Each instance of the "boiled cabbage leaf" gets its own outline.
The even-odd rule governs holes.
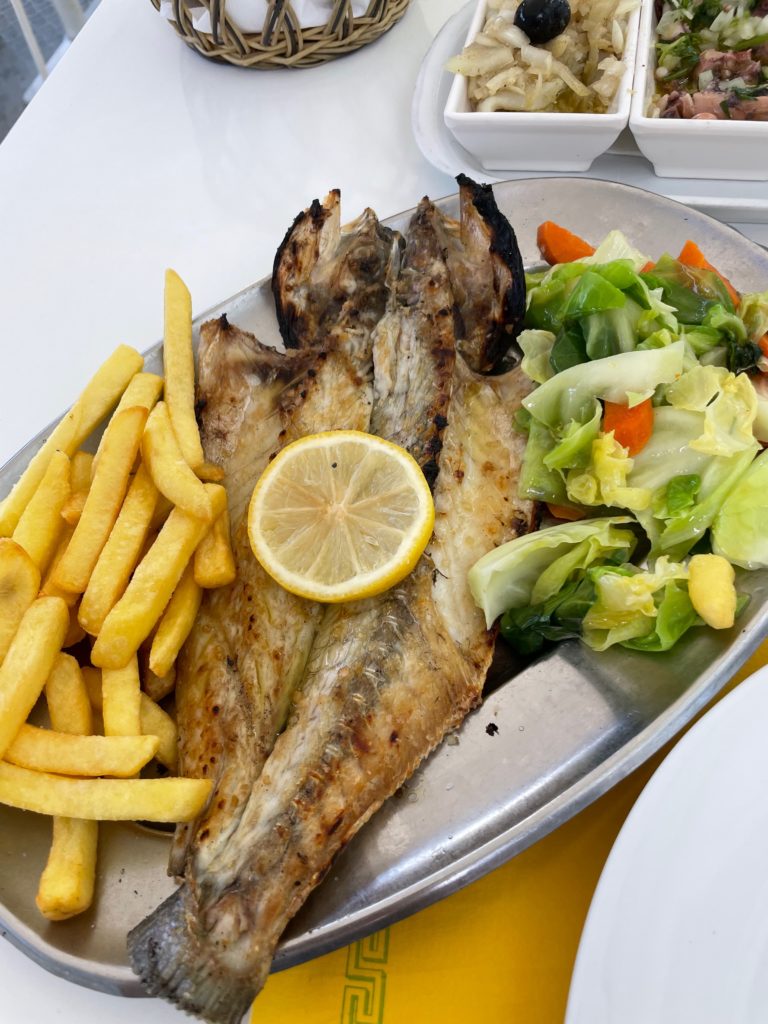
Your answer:
[[[587,506],[603,505],[638,511],[648,508],[653,495],[649,489],[627,486],[627,478],[633,467],[633,461],[628,455],[627,450],[616,441],[612,431],[592,441],[591,459],[586,468],[569,472],[566,479],[566,490],[569,498],[576,503]]]
[[[630,556],[636,543],[634,534],[625,527],[634,521],[629,517],[617,516],[570,523],[549,527],[515,539],[489,552],[473,565],[468,575],[469,586],[476,603],[484,612],[488,629],[505,610],[530,605],[533,592],[541,576],[549,569],[548,582],[538,585],[537,596],[551,594],[553,586],[561,586],[569,573],[592,564],[600,558],[622,550]],[[588,543],[579,550],[575,563],[571,558],[559,569],[550,569],[559,558],[567,556],[584,541]]]
[[[768,451],[764,451],[755,459],[724,501],[714,521],[712,528],[713,550],[735,564],[747,569],[768,568]]]
[[[622,353],[575,366],[561,372],[537,388],[523,400],[523,404],[533,417],[551,428],[563,427],[573,419],[583,423],[592,418],[595,399],[603,399],[613,402],[626,404],[629,392],[644,398],[652,396],[658,385],[674,381],[683,372],[684,342],[677,342],[664,348]]]
[[[583,639],[593,649],[601,651],[615,644],[647,636],[654,632],[661,596],[657,597],[671,582],[688,580],[688,568],[684,565],[660,556],[651,570],[641,570],[629,565],[619,569],[608,567],[593,570],[590,574],[596,586],[596,601],[583,619]]]

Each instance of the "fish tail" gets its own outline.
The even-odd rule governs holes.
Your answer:
[[[256,994],[259,985],[252,978],[239,979],[223,969],[197,933],[193,925],[193,898],[187,886],[183,885],[128,934],[128,950],[134,971],[139,976],[149,995],[163,998],[187,1013],[214,1024],[240,1024]]]

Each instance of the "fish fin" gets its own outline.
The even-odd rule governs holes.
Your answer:
[[[260,985],[252,978],[238,978],[223,968],[201,940],[193,925],[193,897],[187,886],[183,885],[128,934],[128,949],[132,965],[149,995],[163,998],[187,1013],[214,1024],[239,1024],[248,1011]]]

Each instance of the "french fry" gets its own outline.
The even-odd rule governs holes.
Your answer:
[[[57,566],[68,546],[74,531],[75,527],[65,523],[55,552],[40,590],[41,596],[53,596],[62,598],[70,608],[77,604],[79,595],[62,589],[53,584],[52,578]]]
[[[197,468],[196,472],[199,479],[205,482],[211,482],[220,483],[224,478],[225,474],[223,468],[216,464],[206,461]]]
[[[84,629],[93,636],[98,634],[108,613],[123,593],[133,571],[140,559],[142,549],[157,502],[158,492],[144,465],[140,464],[131,482],[114,526],[104,546],[94,567],[79,608],[79,620]]]
[[[196,550],[194,556],[194,576],[198,585],[204,588],[217,588],[232,583],[236,577],[236,569],[230,541],[230,524],[228,510],[216,519]]]
[[[130,474],[139,446],[147,414],[146,408],[132,406],[113,417],[106,431],[103,451],[83,511],[67,549],[60,560],[52,577],[52,584],[75,593],[83,593],[100,554],[114,525],[127,490]]]
[[[41,877],[36,896],[37,907],[46,918],[53,921],[62,921],[83,912],[89,908],[93,900],[98,840],[98,821],[55,816],[53,820],[53,839],[47,863]]]
[[[96,667],[119,668],[124,666],[148,636],[159,619],[180,579],[185,568],[208,527],[205,522],[174,508],[152,547],[137,568],[123,595],[107,616],[91,652],[91,661]],[[205,484],[212,502],[214,518],[219,516],[226,506],[226,492],[219,484]]]
[[[60,653],[56,657],[51,671],[45,685],[45,692],[52,729],[59,732],[80,735],[88,735],[93,731],[92,712],[88,693],[79,664],[71,655]]]
[[[97,371],[70,410],[57,425],[7,497],[0,504],[0,537],[12,535],[25,508],[40,484],[54,452],[60,450],[71,457],[85,439],[116,404],[131,378],[143,365],[143,357],[131,347],[120,345]]]
[[[145,693],[140,694],[141,733],[145,735],[156,736],[160,743],[155,757],[173,773],[177,770],[178,753],[177,748],[177,730],[173,719]],[[100,670],[89,665],[82,669],[83,678],[92,707],[97,713],[103,709],[102,685],[102,674]]]
[[[68,608],[70,617],[68,629],[61,647],[65,650],[77,644],[84,639],[86,634],[78,620],[78,606],[75,604]]]
[[[127,778],[136,775],[145,764],[155,756],[160,741],[155,736],[109,736],[77,735],[39,728],[24,724],[6,752],[5,761],[33,770],[64,775],[91,777],[108,776]]]
[[[150,529],[146,536],[140,552],[137,564],[141,562],[146,556],[157,539],[158,534]]]
[[[185,460],[194,471],[205,461],[195,415],[195,382],[194,359],[192,347],[192,323],[191,296],[185,284],[173,270],[167,270],[165,277],[165,292],[164,301],[165,321],[163,354],[165,373],[165,397],[174,431]]]
[[[178,734],[176,725],[171,716],[145,694],[141,694],[141,711],[142,733],[157,737],[159,744],[156,755],[156,759],[172,772],[176,772],[178,767]]]
[[[181,648],[193,626],[202,598],[202,589],[195,580],[192,561],[186,568],[161,618],[150,650],[149,667],[156,676],[163,677],[170,671]]]
[[[13,540],[24,548],[43,574],[54,553],[64,525],[61,519],[62,510],[70,495],[70,459],[63,451],[54,451],[38,487],[25,508],[13,533]]]
[[[102,673],[102,710],[105,736],[122,737],[140,736],[142,731],[140,717],[140,683],[137,658],[134,654],[125,667],[118,669],[105,669]]]
[[[69,624],[69,611],[63,599],[53,597],[39,597],[31,604],[23,616],[0,669],[0,758],[4,754],[28,716],[41,693],[59,652]]]
[[[72,455],[70,466],[70,485],[71,493],[86,492],[90,489],[93,468],[94,456],[90,453],[82,450],[78,450]]]
[[[61,510],[61,517],[70,526],[76,526],[82,514],[87,496],[87,492],[81,490],[71,494],[64,504]]]
[[[183,455],[172,426],[166,403],[159,401],[150,414],[145,429],[141,446],[143,459],[158,490],[175,505],[198,518],[210,520],[212,514],[210,500],[204,486],[187,463]]]
[[[156,675],[149,666],[149,652],[141,649],[139,653],[140,661],[140,675],[142,683],[142,690],[155,702],[162,700],[174,690],[176,672],[175,665],[172,665],[168,672],[161,676]]]
[[[147,779],[75,779],[30,770],[2,761],[0,765],[0,803],[37,813],[101,821],[112,820],[171,822],[192,821],[199,815],[210,793],[211,784],[208,780],[181,778]]]
[[[164,495],[159,494],[157,503],[153,517],[150,526],[150,531],[155,533],[159,531],[167,519],[174,506]]]
[[[103,707],[102,678],[102,670],[92,666],[82,666],[81,671],[83,682],[85,686],[88,698],[93,709],[101,714]]]
[[[149,414],[159,398],[163,388],[163,378],[155,374],[142,372],[137,374],[132,378],[122,396],[115,410],[115,415],[127,408],[134,407],[144,407]],[[95,472],[97,463],[102,449],[104,438],[102,437],[92,464],[91,478]]]
[[[3,661],[25,613],[37,596],[40,585],[40,571],[24,548],[8,538],[0,538],[0,665]]]
[[[39,883],[36,902],[41,913],[50,920],[62,920],[82,912],[89,907],[93,899],[98,838],[98,823],[81,819],[54,817],[52,842],[47,862]],[[57,732],[86,736],[92,732],[93,716],[87,692],[78,663],[70,655],[58,654],[46,684],[45,691],[51,725]]]

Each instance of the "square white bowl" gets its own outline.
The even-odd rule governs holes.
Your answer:
[[[456,75],[447,99],[444,114],[445,124],[462,146],[477,159],[486,170],[531,170],[586,171],[595,159],[611,146],[628,123],[636,54],[640,11],[638,7],[629,17],[623,58],[626,68],[609,112],[598,114],[543,112],[479,112],[470,109],[466,76]],[[486,20],[486,0],[479,0],[465,43],[469,45],[481,30]]]
[[[707,179],[768,180],[768,122],[716,120],[694,120],[646,116],[655,89],[655,36],[656,20],[653,3],[645,0],[640,25],[634,86],[629,125],[638,147],[645,157],[652,163],[657,176]]]

